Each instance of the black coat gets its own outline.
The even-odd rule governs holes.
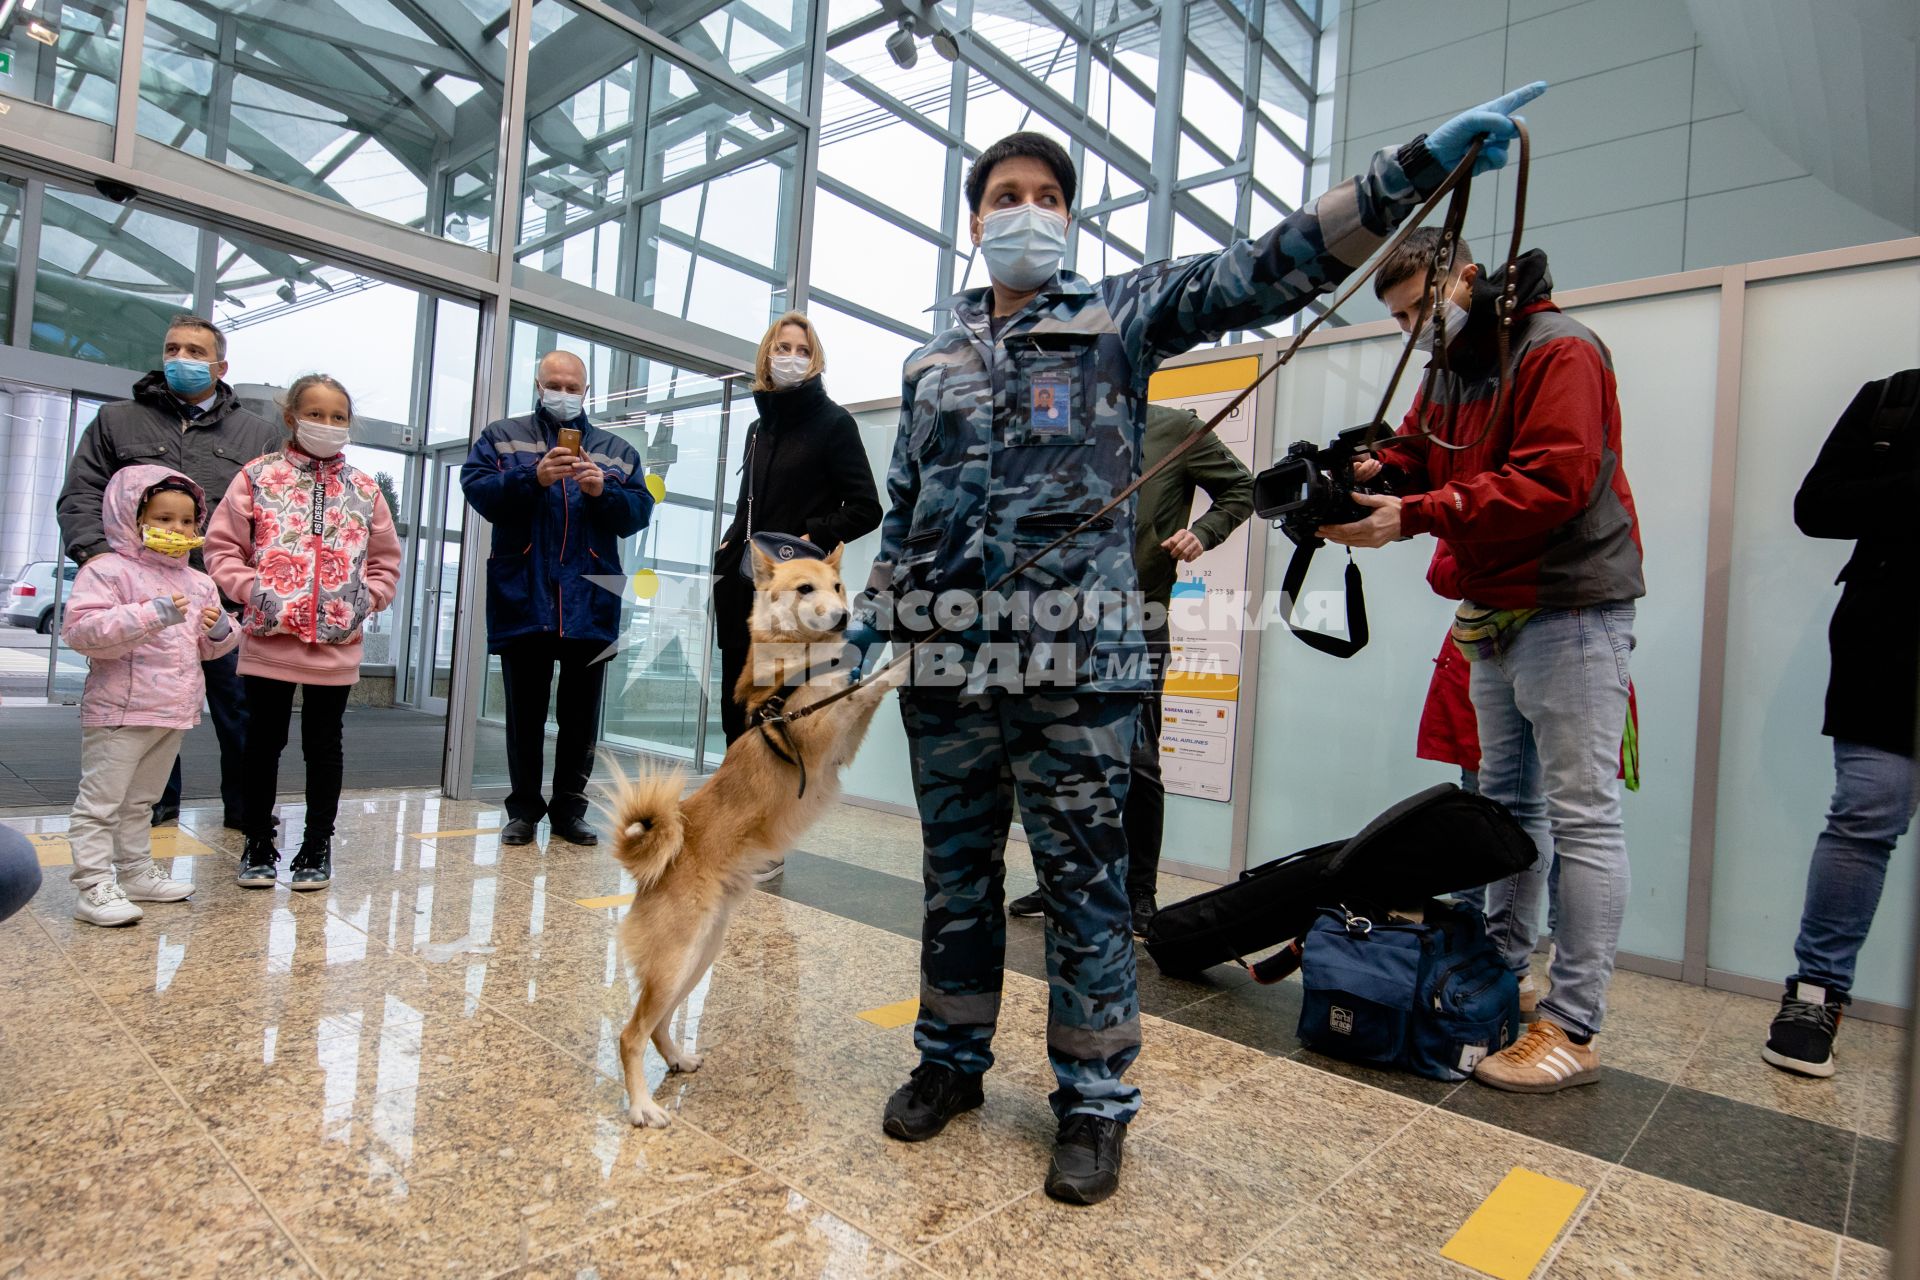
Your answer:
[[[1913,514],[1920,502],[1920,369],[1864,385],[1833,429],[1795,498],[1794,519],[1803,533],[1814,537],[1858,540],[1855,550],[1837,580],[1844,588],[1828,629],[1832,664],[1823,730],[1826,735],[1904,755],[1913,754],[1916,716],[1916,670],[1920,665],[1920,531]]]
[[[878,528],[882,515],[873,478],[854,419],[826,395],[822,381],[817,377],[790,390],[754,393],[760,417],[749,427],[734,518],[713,558],[713,570],[724,577],[737,576],[747,534],[751,494],[751,530],[805,536],[826,551]]]

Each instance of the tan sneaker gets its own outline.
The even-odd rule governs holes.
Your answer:
[[[1545,1017],[1530,1024],[1521,1039],[1506,1049],[1479,1062],[1473,1077],[1482,1083],[1501,1090],[1524,1093],[1550,1093],[1578,1085],[1594,1083],[1598,1080],[1598,1055],[1592,1045],[1573,1044],[1564,1029]]]

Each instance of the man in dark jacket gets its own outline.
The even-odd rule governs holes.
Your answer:
[[[570,352],[555,350],[542,357],[537,370],[538,408],[531,414],[492,422],[476,441],[462,470],[462,488],[471,507],[494,526],[487,572],[488,650],[501,658],[510,788],[503,844],[530,844],[541,817],[550,817],[553,835],[572,843],[592,846],[598,839],[585,821],[587,787],[597,733],[607,651],[618,637],[623,596],[588,579],[623,576],[618,541],[646,528],[654,503],[635,449],[589,421],[583,407],[588,375],[584,363]],[[542,798],[545,728],[557,664],[559,671],[556,742],[551,803]],[[578,454],[558,444],[563,427],[582,433]]]
[[[1521,982],[1523,1014],[1535,1002],[1539,1016],[1518,1043],[1479,1062],[1474,1079],[1502,1090],[1542,1094],[1599,1080],[1599,1056],[1593,1042],[1602,1024],[1628,897],[1629,869],[1617,772],[1629,707],[1629,665],[1636,600],[1645,593],[1637,518],[1622,462],[1622,423],[1610,354],[1597,335],[1553,305],[1547,261],[1535,250],[1513,263],[1514,318],[1507,368],[1498,359],[1496,301],[1508,284],[1505,267],[1486,278],[1461,249],[1440,289],[1446,320],[1429,316],[1423,340],[1446,334],[1448,366],[1426,383],[1382,461],[1397,472],[1391,495],[1358,495],[1373,512],[1363,521],[1319,530],[1321,536],[1351,546],[1380,546],[1404,536],[1432,533],[1457,569],[1454,640],[1471,662],[1470,693],[1481,740],[1480,790],[1511,810],[1525,828],[1551,832],[1551,856],[1488,889],[1488,932]],[[1375,288],[1404,330],[1420,324],[1438,232],[1423,227],[1382,265]],[[1559,877],[1552,890],[1559,925],[1548,994],[1536,994],[1527,966],[1541,930],[1540,902],[1554,866]],[[1512,379],[1509,407],[1496,415],[1502,378]]]
[[[1149,615],[1158,622],[1144,631],[1156,684],[1142,699],[1140,729],[1130,757],[1131,778],[1121,820],[1128,848],[1127,888],[1134,936],[1144,937],[1157,910],[1156,889],[1164,829],[1164,790],[1160,757],[1161,707],[1170,643],[1168,610],[1179,563],[1190,561],[1220,545],[1252,512],[1253,476],[1219,437],[1211,433],[1174,464],[1147,482],[1136,496],[1136,532],[1134,559],[1144,600],[1157,608]],[[1152,405],[1148,407],[1141,469],[1149,470],[1203,423],[1193,411]],[[1012,916],[1037,917],[1044,913],[1044,896],[1037,890],[1008,905]],[[1208,510],[1189,525],[1196,487],[1209,495]]]
[[[109,549],[102,521],[102,498],[110,476],[127,465],[158,464],[183,472],[206,493],[210,517],[241,467],[282,445],[281,429],[243,407],[224,377],[227,370],[225,335],[209,321],[186,313],[171,318],[163,342],[163,365],[136,383],[133,399],[104,404],[78,443],[56,508],[66,554],[79,563]],[[221,755],[221,791],[227,828],[240,829],[242,812],[242,760],[246,722],[244,687],[237,672],[238,652],[203,664],[207,700]],[[183,780],[177,758],[167,786],[152,815],[155,825],[178,818]],[[193,567],[203,568],[199,551],[192,552]]]
[[[1844,590],[1829,627],[1831,667],[1822,732],[1833,739],[1836,786],[1826,827],[1814,844],[1796,950],[1797,971],[1790,978],[1761,1056],[1779,1069],[1821,1078],[1834,1074],[1833,1043],[1854,977],[1856,960],[1876,912],[1893,846],[1910,827],[1915,810],[1914,763],[1917,664],[1920,660],[1920,538],[1911,515],[1920,493],[1920,368],[1864,385],[1833,429],[1795,498],[1794,517],[1801,532],[1813,537],[1858,540],[1839,578]]]

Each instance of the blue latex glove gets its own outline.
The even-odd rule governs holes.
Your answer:
[[[1427,150],[1441,166],[1450,171],[1461,162],[1475,137],[1485,134],[1485,140],[1472,171],[1476,175],[1503,167],[1507,160],[1508,144],[1518,135],[1511,118],[1517,109],[1543,94],[1549,86],[1543,81],[1535,81],[1494,100],[1455,116],[1426,136]]]
[[[854,665],[850,673],[852,679],[858,680],[864,671],[877,669],[880,664],[881,657],[888,644],[888,639],[875,627],[871,619],[856,612],[845,629],[844,640],[852,651]]]

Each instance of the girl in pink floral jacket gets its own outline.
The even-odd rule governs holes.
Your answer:
[[[236,476],[208,529],[205,556],[208,571],[229,598],[243,603],[239,672],[245,681],[248,713],[245,788],[246,845],[237,882],[244,887],[272,887],[280,854],[274,842],[278,758],[286,745],[295,690],[302,690],[302,745],[307,771],[307,810],[302,844],[291,865],[290,886],[297,891],[324,888],[330,881],[330,844],[337,812],[343,765],[343,716],[351,686],[358,681],[364,621],[389,606],[398,582],[401,544],[376,481],[344,460],[353,407],[344,387],[331,377],[314,373],[295,380],[282,409],[289,437],[285,450],[255,459]]]

